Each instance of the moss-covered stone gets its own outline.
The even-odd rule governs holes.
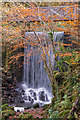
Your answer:
[[[7,105],[9,104],[3,104],[2,107],[2,113],[1,111],[2,116],[2,120],[6,120],[10,117],[8,116],[14,116],[16,112],[14,111],[14,107],[12,106]]]
[[[27,112],[23,112],[23,114],[30,114]]]
[[[54,103],[55,97],[54,99],[54,96],[51,100],[51,104],[53,107]]]
[[[39,104],[37,103],[33,105],[33,108],[39,108]]]
[[[13,106],[9,106],[8,109],[14,110],[14,107]]]
[[[2,120],[6,120],[10,117],[8,116],[14,116],[16,112],[12,110],[8,109],[10,110],[5,109],[7,110],[3,110],[2,113]]]
[[[26,107],[28,108],[23,108],[26,110],[32,108],[30,107]]]
[[[7,107],[8,109],[8,104],[3,104],[2,107],[2,111],[6,109]]]
[[[14,107],[12,106],[7,105],[9,104],[3,104],[2,107],[2,111],[8,109],[6,110],[11,110],[9,109],[14,110]]]

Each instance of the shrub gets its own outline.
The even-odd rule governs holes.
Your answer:
[[[6,120],[10,117],[8,116],[14,116],[16,112],[12,110],[8,109],[10,110],[6,110],[2,111],[2,120]]]
[[[19,119],[22,120],[28,120],[32,118],[33,116],[30,114],[24,114],[26,115],[22,114],[19,114]]]

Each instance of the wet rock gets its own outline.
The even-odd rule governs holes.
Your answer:
[[[17,110],[17,112],[20,112],[20,110]]]
[[[29,90],[30,93],[34,93],[34,91],[33,90]]]
[[[24,93],[25,92],[22,88],[22,92]]]
[[[39,93],[39,100],[44,101],[45,101],[45,93],[46,92],[42,91],[40,92]]]
[[[32,99],[29,95],[28,98],[30,102]]]
[[[22,93],[22,95],[25,95],[25,93]]]
[[[12,88],[11,92],[15,92],[14,88],[13,90]]]
[[[31,103],[34,103],[34,100],[32,98]]]
[[[24,100],[28,100],[27,96],[23,96],[23,98]]]
[[[34,91],[34,96],[33,96],[35,100],[37,100],[36,93]]]
[[[46,97],[45,97],[47,102],[49,102],[49,100],[47,95],[46,93]]]
[[[24,100],[19,101],[22,103],[24,103]]]
[[[13,102],[15,101],[11,100],[8,99],[9,104],[10,103],[15,103]]]
[[[32,103],[35,101],[29,96],[28,95],[28,100]]]
[[[29,91],[32,97],[34,97],[35,100],[37,100],[36,94],[37,93],[32,90]]]
[[[32,97],[34,95],[34,91],[33,90],[29,90],[29,91]]]
[[[6,81],[10,84],[14,83],[13,82],[12,76],[8,77],[7,77]]]

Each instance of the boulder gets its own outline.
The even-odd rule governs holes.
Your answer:
[[[28,100],[31,101],[33,99],[29,96],[28,95]]]
[[[39,94],[39,100],[44,101],[45,101],[45,92],[44,91],[40,91]]]
[[[46,97],[45,97],[47,102],[49,102],[49,100],[47,95],[46,93]]]
[[[36,94],[35,91],[33,96],[36,101],[37,99]]]
[[[23,96],[24,101],[25,100],[28,100],[28,97],[27,96]]]
[[[24,103],[24,100],[19,101],[22,103]]]

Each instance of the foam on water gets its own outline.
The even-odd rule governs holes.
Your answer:
[[[28,88],[24,83],[22,86],[25,92],[25,94],[21,96],[23,97],[25,102],[31,102],[32,103],[33,101],[33,104],[38,103],[41,105],[48,104],[52,103],[51,102],[51,100],[53,96],[51,93],[52,92],[50,92],[46,89],[42,87],[43,88],[32,89],[34,88]],[[26,100],[25,98],[26,96]]]
[[[18,112],[17,111],[19,110],[20,112],[24,111],[24,107],[14,107],[14,111]]]

